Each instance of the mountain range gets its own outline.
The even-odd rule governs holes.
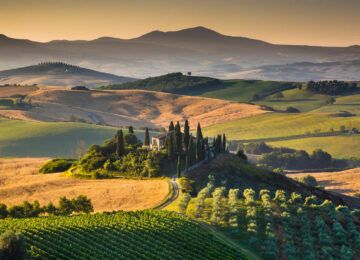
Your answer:
[[[335,70],[335,75],[342,75],[342,71],[346,71],[346,79],[360,79],[359,72],[359,62],[354,62],[352,71],[347,72],[346,64],[360,59],[360,46],[336,47],[302,46],[273,44],[258,40],[242,37],[227,36],[203,27],[197,27],[176,31],[165,32],[154,31],[134,39],[121,39],[109,37],[103,37],[89,41],[81,40],[75,41],[57,40],[44,43],[27,40],[9,38],[4,35],[0,35],[0,69],[6,69],[29,65],[46,61],[61,61],[113,74],[139,78],[163,74],[176,71],[191,72],[200,75],[224,78],[234,77],[243,78],[257,78],[283,80],[287,79],[296,80],[309,80],[314,75],[307,73],[298,73],[296,69],[308,71],[304,63],[310,63],[326,68],[324,74],[319,69],[315,78],[328,78],[328,72]],[[294,71],[288,71],[289,65]],[[277,73],[273,74],[274,69]]]

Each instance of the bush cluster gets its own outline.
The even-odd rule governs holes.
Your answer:
[[[46,163],[40,168],[39,173],[48,173],[63,172],[67,170],[71,167],[76,163],[76,160],[74,159],[62,159],[58,158],[60,159],[54,159]]]

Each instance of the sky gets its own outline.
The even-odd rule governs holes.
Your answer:
[[[108,36],[120,38],[133,38],[154,30],[170,31],[199,26],[203,26],[227,35],[247,37],[280,44],[316,45],[327,46],[339,46],[360,45],[360,21],[358,17],[360,12],[360,0],[355,0],[0,0],[0,33],[15,38],[24,38],[42,42],[61,39],[73,40],[80,39],[89,40],[104,36]]]

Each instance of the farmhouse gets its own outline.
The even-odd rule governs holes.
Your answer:
[[[154,150],[160,150],[164,148],[165,148],[165,142],[167,137],[174,134],[174,131],[168,131],[166,132],[156,136],[153,136],[152,139],[151,143],[150,148]]]

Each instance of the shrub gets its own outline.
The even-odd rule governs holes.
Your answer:
[[[76,160],[72,159],[54,159],[44,164],[39,171],[39,173],[47,173],[62,172],[67,170],[76,163]]]
[[[19,260],[25,259],[26,254],[25,243],[23,236],[21,233],[16,233],[9,231],[7,231],[0,235],[0,259]]]
[[[0,204],[0,219],[2,219],[6,218],[8,214],[7,207],[5,204],[1,203]]]
[[[299,113],[300,112],[297,108],[291,107],[287,107],[285,111],[287,113]]]
[[[296,178],[294,179],[309,186],[316,187],[314,186],[318,186],[318,184],[315,177],[314,177],[310,175],[305,175],[307,176],[304,176],[300,178]]]
[[[247,157],[243,150],[238,150],[236,154],[238,157],[244,160],[247,160]]]

